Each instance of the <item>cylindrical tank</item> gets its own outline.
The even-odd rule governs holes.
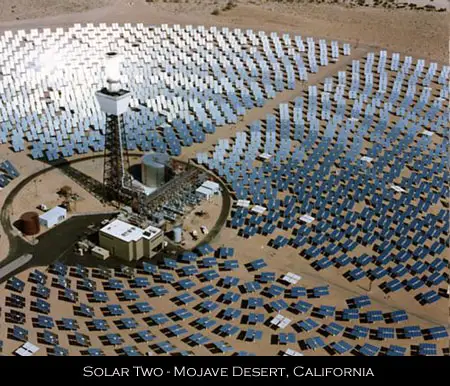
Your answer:
[[[145,155],[142,159],[141,167],[142,175],[142,183],[149,187],[156,188],[161,186],[166,182],[167,170],[168,169],[167,165],[169,161],[169,156],[165,154],[159,153],[150,153]]]
[[[26,212],[21,216],[20,221],[20,225],[22,233],[26,235],[34,235],[38,233],[39,233],[40,229],[39,217],[38,213],[34,212]]]
[[[181,243],[182,241],[182,234],[183,230],[181,226],[175,226],[173,229],[173,241],[176,243]]]

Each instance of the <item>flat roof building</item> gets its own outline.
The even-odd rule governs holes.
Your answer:
[[[215,194],[220,192],[220,185],[214,181],[208,180],[204,182],[203,183],[201,186],[210,190]]]
[[[213,181],[209,180],[204,182],[201,186],[196,189],[196,193],[201,199],[205,199],[210,200],[213,195],[220,193],[220,185]]]
[[[40,225],[50,228],[60,223],[66,219],[67,217],[67,210],[64,208],[57,206],[39,216],[39,221]]]
[[[155,256],[164,246],[164,235],[161,229],[151,226],[143,229],[118,219],[116,219],[102,228],[99,234],[99,243],[101,247],[109,251],[111,255],[127,261],[131,261],[138,260],[144,257],[151,258]]]
[[[210,189],[203,187],[205,186],[200,186],[200,187],[196,189],[196,194],[202,199],[210,200],[211,198],[214,194]]]

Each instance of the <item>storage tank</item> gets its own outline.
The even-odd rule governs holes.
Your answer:
[[[182,226],[175,226],[173,229],[173,241],[176,243],[181,243],[182,241],[182,233],[183,231]]]
[[[165,183],[167,178],[169,157],[167,154],[159,153],[150,153],[145,155],[142,159],[141,167],[142,177],[142,183],[149,187],[159,187]]]
[[[39,217],[38,213],[34,212],[26,212],[21,216],[20,221],[20,225],[22,233],[26,235],[35,235],[39,233],[40,229]]]

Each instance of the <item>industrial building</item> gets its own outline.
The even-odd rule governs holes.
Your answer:
[[[142,182],[146,187],[150,188],[155,189],[162,186],[169,178],[169,169],[168,164],[170,159],[167,154],[159,153],[149,153],[142,158],[141,167]]]
[[[201,186],[196,189],[196,193],[199,198],[209,200],[216,194],[220,193],[220,187],[218,183],[209,180],[204,182]]]
[[[213,192],[207,188],[203,187],[205,186],[200,186],[200,187],[196,189],[196,193],[199,198],[203,200],[210,200],[213,195]]]
[[[59,206],[56,206],[43,214],[39,216],[39,222],[41,226],[46,226],[44,227],[50,228],[64,221],[67,217],[67,211],[66,209]]]
[[[129,262],[139,260],[144,257],[151,258],[155,256],[164,246],[164,235],[162,230],[153,226],[149,226],[143,229],[118,219],[117,219],[100,229],[99,235],[99,243],[101,247],[109,251],[111,255]]]
[[[216,182],[210,180],[206,180],[202,185],[204,187],[212,191],[214,195],[215,194],[218,194],[220,191],[220,185]]]

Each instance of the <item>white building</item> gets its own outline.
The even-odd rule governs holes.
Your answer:
[[[100,247],[109,251],[111,255],[127,261],[131,261],[138,260],[144,257],[151,258],[155,256],[164,246],[164,234],[161,229],[151,226],[144,229],[132,225],[120,220],[116,219],[101,229],[99,235],[99,241]]]
[[[196,189],[196,194],[202,199],[210,200],[214,193],[209,189],[204,187],[205,186],[200,186],[200,187]]]
[[[208,180],[203,183],[200,187],[196,189],[196,194],[202,199],[210,200],[213,195],[221,193],[220,192],[220,185],[214,181]]]
[[[216,194],[220,192],[220,185],[214,181],[208,180],[209,181],[205,181],[201,186],[210,190],[214,193],[212,194]]]
[[[50,228],[64,221],[67,217],[67,210],[64,208],[57,206],[39,216],[39,221],[40,225]]]

